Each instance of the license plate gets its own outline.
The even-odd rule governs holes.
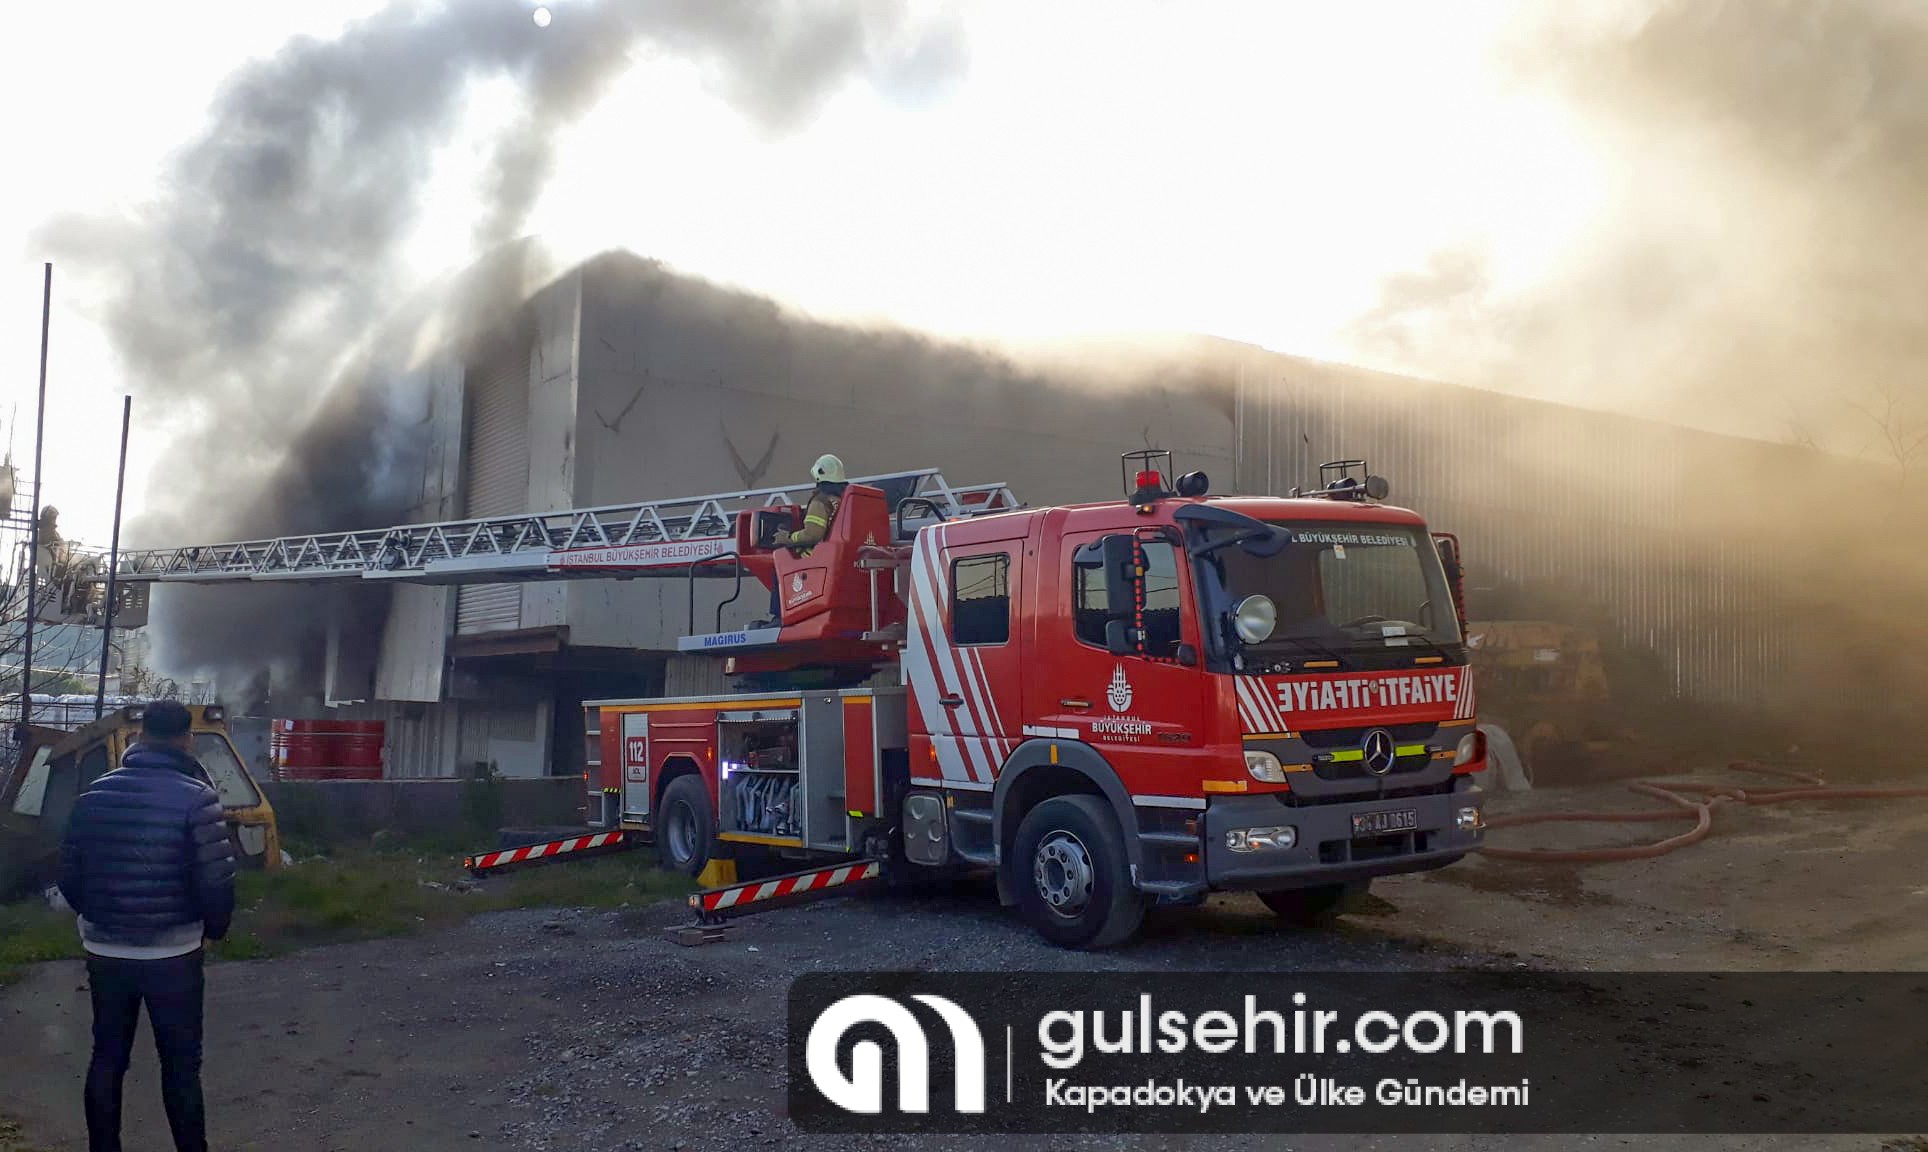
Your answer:
[[[1351,820],[1353,837],[1368,836],[1417,829],[1417,809],[1405,809],[1352,814]]]

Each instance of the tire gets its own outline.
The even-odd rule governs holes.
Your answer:
[[[1544,765],[1557,759],[1565,740],[1558,726],[1549,721],[1539,721],[1531,726],[1523,739],[1518,744],[1523,771],[1530,786],[1538,783],[1538,776]]]
[[[1027,812],[1017,831],[1010,867],[1021,914],[1045,939],[1058,946],[1075,949],[1101,949],[1124,943],[1137,932],[1145,912],[1145,903],[1130,885],[1128,859],[1117,821],[1103,799],[1087,795],[1069,795],[1046,800]]]
[[[1307,926],[1324,926],[1332,924],[1357,900],[1368,893],[1371,881],[1346,884],[1335,884],[1296,889],[1277,890],[1258,893],[1259,898],[1276,915],[1287,922]]]
[[[715,819],[712,805],[700,776],[692,773],[677,777],[668,784],[661,797],[653,821],[656,851],[660,867],[665,870],[695,876],[701,873],[712,857],[714,850]]]

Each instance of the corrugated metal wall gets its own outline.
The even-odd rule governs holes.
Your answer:
[[[396,703],[385,706],[387,774],[388,778],[426,778],[448,776],[452,765],[447,754],[450,742],[451,710],[447,704]]]
[[[1476,617],[1528,616],[1602,625],[1603,639],[1650,653],[1652,688],[1697,699],[1746,704],[1812,703],[1849,688],[1816,675],[1816,648],[1843,643],[1823,630],[1840,625],[1815,604],[1858,579],[1852,568],[1789,564],[1789,539],[1775,531],[1775,510],[1823,486],[1842,462],[1818,454],[1478,390],[1440,385],[1256,352],[1240,366],[1236,420],[1238,488],[1280,494],[1317,483],[1320,462],[1362,456],[1392,483],[1391,502],[1419,509],[1436,530],[1455,532],[1463,543],[1468,572],[1469,612]]]
[[[533,344],[524,334],[507,341],[480,359],[468,374],[464,458],[467,518],[512,514],[528,510],[530,465],[528,437]],[[519,626],[522,588],[518,584],[462,585],[457,596],[457,633],[465,634],[514,629]]]

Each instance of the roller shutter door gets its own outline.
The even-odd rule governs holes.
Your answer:
[[[520,340],[499,349],[469,370],[464,462],[465,471],[466,517],[475,518],[527,511],[529,466],[528,439],[530,344]],[[469,634],[518,628],[520,618],[521,586],[509,584],[459,586],[456,633]]]

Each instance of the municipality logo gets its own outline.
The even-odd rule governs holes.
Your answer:
[[[872,993],[842,997],[823,1010],[810,1027],[805,1046],[805,1068],[816,1090],[830,1103],[848,1113],[879,1115],[885,1110],[884,1048],[877,1040],[860,1038],[850,1045],[848,1073],[838,1058],[845,1038],[852,1030],[867,1025],[883,1027],[895,1048],[897,1072],[896,1109],[903,1113],[928,1114],[931,1109],[931,1041],[917,1015],[896,999]],[[953,1109],[959,1113],[985,1113],[985,1051],[982,1036],[971,1016],[954,1001],[935,995],[917,994],[909,997],[936,1014],[948,1031],[953,1053]]]
[[[1133,699],[1133,691],[1128,681],[1122,664],[1117,664],[1107,690],[1107,700],[1113,712],[1124,713],[1130,706]]]

